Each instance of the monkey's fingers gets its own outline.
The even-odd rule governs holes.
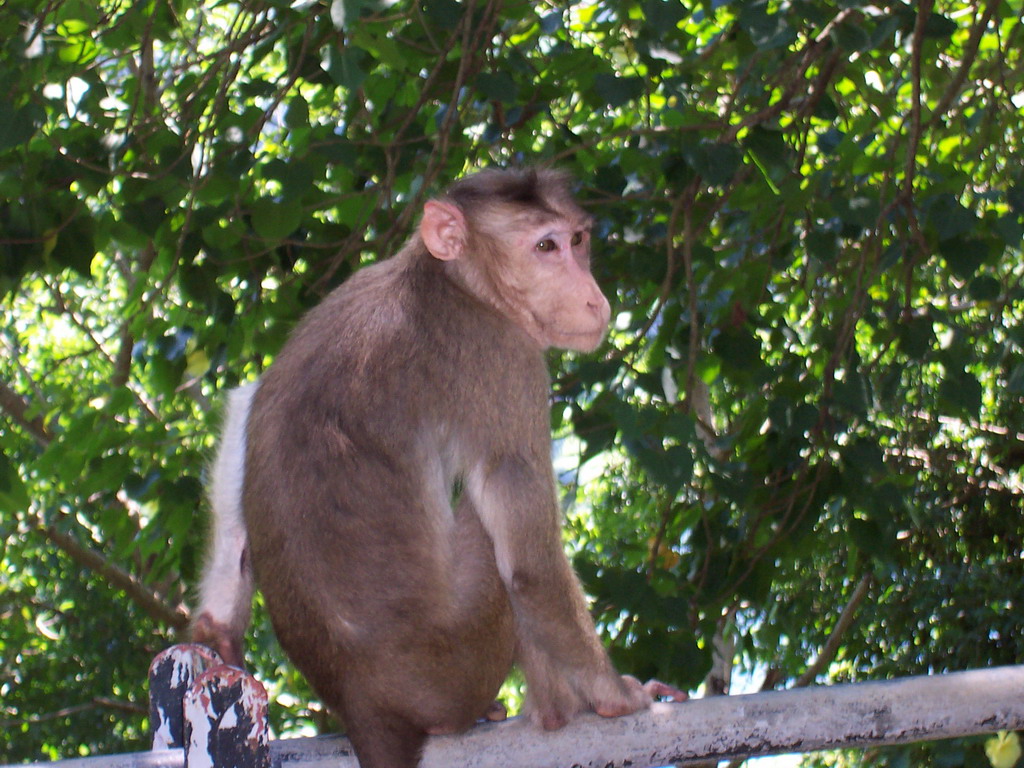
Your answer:
[[[496,700],[490,704],[484,714],[484,719],[491,722],[499,722],[507,719],[507,710],[501,701]]]
[[[688,700],[688,694],[670,685],[652,679],[643,685],[643,689],[655,700],[663,697],[675,702],[680,702]]]

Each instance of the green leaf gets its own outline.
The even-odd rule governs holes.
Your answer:
[[[202,229],[202,239],[212,247],[223,250],[229,250],[240,242],[245,233],[244,223],[237,219],[227,220],[221,219],[211,223]]]
[[[987,244],[980,240],[956,237],[940,243],[939,250],[950,269],[956,277],[962,280],[970,279],[982,265],[988,261],[989,251]]]
[[[1024,214],[1024,184],[1018,183],[1008,187],[1006,191],[1006,195],[1007,201],[1010,206],[1012,211],[1019,216]]]
[[[924,27],[924,34],[926,38],[947,39],[954,35],[959,28],[958,24],[954,21],[936,12],[932,12],[926,21]]]
[[[900,347],[912,359],[923,359],[936,343],[936,339],[931,318],[927,316],[913,317],[899,324],[897,330]]]
[[[754,604],[762,604],[769,600],[772,592],[773,582],[779,570],[770,559],[762,556],[748,564],[741,565],[742,569],[749,574],[740,586],[738,594],[744,601],[750,601]]]
[[[91,278],[91,266],[97,251],[95,243],[95,222],[91,216],[83,213],[71,220],[68,224],[59,234],[53,252],[53,258],[63,266],[69,267],[86,279]]]
[[[626,445],[629,450],[638,460],[651,480],[664,487],[668,496],[674,498],[679,491],[691,478],[694,465],[693,453],[688,446],[672,446],[666,449],[650,445],[649,441],[637,440],[626,440]]]
[[[63,62],[80,66],[84,66],[93,60],[99,54],[99,49],[93,41],[87,37],[83,36],[69,37],[67,43],[60,48],[59,57]]]
[[[302,205],[298,201],[288,202],[268,198],[262,198],[251,205],[251,222],[254,230],[259,237],[268,240],[281,240],[293,233],[299,226],[302,220],[303,212]]]
[[[927,222],[935,232],[939,240],[943,241],[965,236],[974,230],[977,224],[977,217],[965,207],[952,195],[940,195],[932,204],[928,211]]]
[[[1002,283],[994,277],[987,275],[981,275],[974,278],[969,285],[969,293],[972,299],[978,302],[983,302],[994,301],[999,298],[1002,293],[1003,289]]]
[[[518,87],[508,72],[500,71],[498,72],[482,72],[476,79],[477,90],[488,100],[511,104],[516,102],[518,97]]]
[[[1007,378],[1007,384],[1006,388],[1009,393],[1015,396],[1024,395],[1024,363],[1019,363],[1011,370]]]
[[[740,26],[749,36],[755,47],[761,50],[769,50],[785,47],[796,40],[796,31],[790,27],[783,12],[769,13],[769,3],[765,0],[749,0],[742,4],[738,20]]]
[[[322,67],[335,83],[349,90],[357,90],[366,79],[367,74],[362,67],[363,62],[367,57],[365,50],[349,45],[340,50],[331,46],[325,49]]]
[[[58,22],[58,32],[61,27],[74,29],[76,34],[87,31],[99,22],[99,12],[95,3],[88,0],[69,0],[62,2],[56,10],[56,18]]]
[[[126,222],[150,238],[162,223],[167,214],[167,207],[161,198],[155,196],[134,199],[123,206],[122,215]],[[128,201],[129,189],[127,184],[124,196]]]
[[[1015,248],[1020,248],[1024,237],[1024,226],[1019,220],[1017,216],[1006,215],[999,218],[993,223],[993,229],[999,235],[1006,245]]]
[[[620,166],[608,164],[598,168],[594,177],[593,183],[596,188],[601,190],[606,193],[613,195],[619,195],[626,186],[628,182]]]
[[[34,104],[30,104],[16,109],[0,108],[0,152],[28,142],[35,134],[39,126],[45,119],[45,114],[40,106]]]
[[[851,518],[848,523],[848,530],[852,541],[856,547],[870,557],[883,557],[891,551],[891,543],[884,535],[880,526],[875,521],[859,518]]]
[[[763,175],[764,179],[775,194],[780,194],[779,185],[792,169],[789,160],[789,151],[782,132],[756,126],[750,130],[743,142],[743,147]]]
[[[126,478],[124,486],[125,491],[130,498],[137,501],[141,501],[145,500],[149,492],[154,486],[160,478],[160,473],[156,471],[152,471],[143,477],[136,473],[132,473]]]
[[[865,190],[848,197],[842,193],[837,193],[833,198],[837,214],[845,225],[859,229],[874,227],[880,212],[880,206],[876,190]]]
[[[463,11],[461,4],[455,0],[425,0],[423,7],[427,18],[434,24],[443,29],[454,29],[460,21]]]
[[[839,241],[834,233],[818,230],[811,230],[806,233],[804,241],[808,254],[813,258],[821,262],[830,262],[834,261],[838,254],[839,248]]]
[[[0,452],[0,510],[11,515],[27,510],[29,503],[29,495],[26,487],[19,474],[16,466],[4,454]]]
[[[847,371],[844,379],[836,381],[833,390],[834,401],[851,413],[861,416],[867,416],[872,403],[872,396],[869,381],[865,376],[855,371]]]
[[[294,130],[299,129],[308,128],[310,115],[308,102],[300,95],[295,95],[289,102],[284,118],[285,125]]]
[[[594,77],[594,92],[599,96],[603,103],[613,108],[621,107],[644,93],[644,80],[638,77],[619,77],[613,74],[599,73]]]
[[[756,337],[742,329],[728,329],[719,334],[713,343],[713,349],[717,357],[724,363],[737,370],[748,371],[753,368],[761,366],[761,343]]]
[[[271,161],[264,167],[263,172],[266,177],[281,182],[281,200],[286,202],[298,199],[314,189],[315,173],[312,166],[306,161],[293,159],[288,160],[276,159]]]
[[[678,25],[688,14],[688,10],[681,0],[646,0],[644,4],[644,14],[649,32],[656,38],[661,38],[676,30]]]
[[[695,373],[704,383],[709,384],[713,383],[719,376],[721,371],[722,360],[715,354],[708,353],[701,356],[697,359],[695,367]]]
[[[884,271],[889,269],[900,263],[906,258],[907,246],[904,242],[898,241],[891,243],[886,247],[878,261],[878,266],[879,270]]]
[[[58,35],[65,38],[74,38],[86,33],[90,30],[91,24],[81,19],[75,18],[66,18],[56,25],[56,30]]]
[[[865,50],[872,46],[872,40],[863,25],[849,22],[845,22],[833,28],[831,35],[840,48],[848,52],[857,52]]]
[[[684,148],[684,156],[697,173],[711,185],[725,185],[731,181],[742,163],[742,152],[736,145],[707,142],[695,146]]]
[[[881,450],[876,442],[867,438],[859,438],[843,450],[842,455],[843,462],[847,467],[855,472],[855,476],[865,480],[884,472],[885,467],[883,455]]]
[[[952,413],[977,416],[981,409],[983,391],[980,383],[975,376],[965,371],[953,371],[948,373],[939,386],[939,396],[946,406],[952,409]]]

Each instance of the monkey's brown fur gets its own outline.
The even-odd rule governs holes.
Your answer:
[[[614,716],[646,707],[652,691],[616,674],[596,636],[583,596],[562,549],[561,522],[551,464],[546,346],[593,349],[607,326],[609,308],[589,272],[589,221],[570,199],[563,176],[549,171],[494,171],[466,178],[426,207],[420,230],[395,257],[358,272],[307,316],[259,383],[248,418],[243,506],[252,564],[280,643],[319,694],[344,720],[363,768],[409,768],[416,765],[427,734],[463,730],[486,714],[514,660],[527,677],[527,710],[544,728],[558,727],[583,708]]]

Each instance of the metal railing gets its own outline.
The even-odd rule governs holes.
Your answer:
[[[1024,665],[875,682],[809,687],[778,692],[713,697],[681,703],[655,703],[648,711],[611,720],[585,714],[560,731],[544,732],[521,718],[481,725],[461,735],[432,737],[427,743],[422,768],[543,768],[629,766],[637,768],[821,750],[897,744],[1024,729]],[[154,751],[35,764],[55,768],[358,768],[349,741],[339,736],[269,740],[267,730],[267,697],[262,685],[244,671],[220,664],[215,654],[199,645],[178,645],[162,653],[152,663],[150,678]]]

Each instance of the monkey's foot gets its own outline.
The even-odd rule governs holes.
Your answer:
[[[209,613],[204,611],[194,622],[191,628],[191,641],[207,646],[219,654],[224,663],[244,669],[243,651],[243,641],[241,635],[214,619]]]

